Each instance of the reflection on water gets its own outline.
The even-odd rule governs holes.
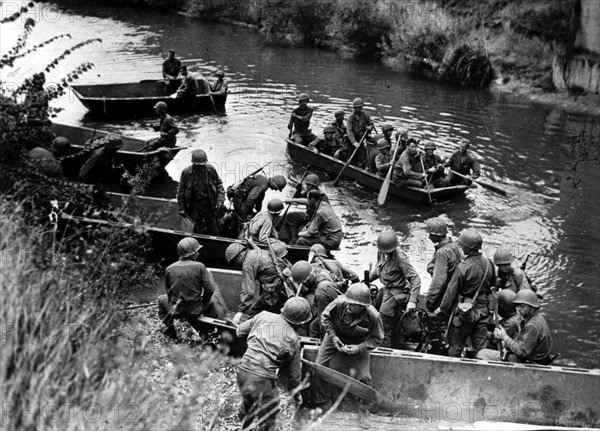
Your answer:
[[[480,159],[484,179],[508,191],[506,198],[479,187],[469,191],[463,199],[426,208],[390,198],[384,207],[377,206],[375,193],[345,179],[337,189],[323,172],[324,187],[345,226],[345,240],[338,256],[361,273],[375,257],[374,241],[378,232],[390,226],[398,233],[422,279],[425,289],[431,280],[425,269],[434,249],[424,230],[425,220],[438,215],[449,222],[454,236],[467,227],[478,229],[484,236],[486,254],[491,257],[497,246],[508,246],[520,261],[531,252],[528,270],[545,296],[544,309],[555,335],[555,349],[570,361],[586,367],[599,366],[600,275],[598,260],[600,239],[598,186],[600,173],[598,159],[599,120],[522,102],[518,96],[503,96],[494,91],[473,90],[420,80],[375,64],[346,61],[333,54],[310,49],[282,47],[268,42],[246,29],[205,23],[178,16],[130,9],[118,9],[118,16],[109,8],[64,2],[60,21],[39,21],[33,33],[33,43],[67,31],[73,35],[72,44],[89,37],[102,37],[103,44],[84,48],[71,57],[48,80],[57,79],[82,61],[93,61],[97,67],[82,77],[81,83],[129,82],[159,77],[162,58],[167,49],[173,48],[193,73],[211,76],[218,67],[225,70],[231,89],[225,117],[195,115],[177,118],[181,131],[178,143],[208,150],[209,158],[220,170],[227,186],[268,161],[267,175],[282,173],[297,181],[305,167],[288,159],[285,149],[286,126],[298,93],[309,92],[315,112],[311,126],[316,133],[331,121],[336,110],[351,111],[351,100],[360,95],[378,128],[388,122],[418,138],[435,142],[442,157],[450,154],[463,136],[471,141],[473,150]],[[60,121],[115,130],[142,138],[151,138],[153,118],[107,124],[95,122],[71,93],[57,103],[66,110],[58,116]],[[166,170],[175,180],[190,160],[191,149],[180,153]],[[48,63],[37,59],[19,64],[12,79],[36,71],[35,66]],[[587,132],[587,141],[574,147],[571,137],[583,131]],[[43,6],[59,12],[59,6]],[[292,194],[290,187],[282,194]]]

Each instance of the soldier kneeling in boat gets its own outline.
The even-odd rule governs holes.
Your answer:
[[[425,172],[429,177],[428,183],[434,187],[445,187],[444,161],[436,154],[434,154],[436,147],[433,142],[427,142],[424,146],[425,154],[421,156]]]
[[[409,139],[407,142],[407,148],[401,155],[394,167],[392,182],[400,187],[423,187],[427,174],[422,171],[420,155],[417,145],[419,143],[414,139]]]
[[[518,313],[522,319],[518,334],[511,337],[501,325],[494,330],[494,337],[502,341],[508,352],[506,360],[510,362],[531,363],[546,365],[550,364],[555,358],[551,353],[553,342],[547,321],[540,313],[541,304],[535,292],[527,289],[518,292],[514,299]],[[480,359],[499,360],[498,351],[484,349],[476,356]]]
[[[443,165],[450,168],[450,171],[445,179],[446,186],[450,186],[460,184],[467,185],[471,185],[473,179],[477,179],[480,175],[480,169],[477,160],[469,150],[470,143],[465,140],[460,144],[460,148],[452,154],[449,160]]]
[[[324,201],[320,192],[316,190],[311,190],[307,195],[307,207],[314,206],[315,210],[307,225],[298,233],[297,245],[305,245],[321,244],[330,250],[339,248],[343,237],[342,230],[342,226],[337,216],[334,212],[329,203]]]
[[[176,341],[178,337],[174,324],[174,319],[184,319],[196,330],[201,333],[206,332],[210,328],[199,319],[202,316],[217,318],[225,317],[223,307],[217,307],[213,297],[216,289],[215,281],[204,265],[196,260],[202,247],[195,238],[187,237],[179,242],[177,248],[179,260],[167,267],[165,274],[165,288],[167,293],[159,297],[158,308],[158,315],[167,328],[162,333]],[[222,308],[219,313],[218,308]]]
[[[341,141],[335,134],[335,128],[330,125],[323,128],[323,137],[314,140],[307,146],[311,149],[316,153],[322,153],[340,159],[340,155],[342,150],[342,145]]]
[[[157,102],[154,108],[160,120],[159,125],[152,126],[155,132],[160,132],[160,136],[152,139],[147,142],[146,147],[147,151],[153,151],[161,147],[172,148],[176,146],[176,135],[180,132],[175,121],[167,112],[168,107],[165,102]]]
[[[371,386],[370,363],[370,352],[381,344],[384,337],[384,330],[382,321],[378,312],[370,303],[370,290],[365,284],[357,283],[350,286],[345,294],[337,298],[326,307],[321,316],[321,320],[325,333],[317,355],[316,363],[327,367],[336,368],[338,364],[343,372],[350,375],[364,384]],[[330,395],[325,382],[317,375],[310,387],[311,401],[314,405],[326,409],[330,403]]]
[[[278,239],[278,233],[274,226],[275,220],[279,220],[281,212],[284,207],[283,202],[278,198],[273,198],[267,205],[267,209],[259,212],[250,221],[246,232],[247,236],[255,242],[266,244],[270,238]]]

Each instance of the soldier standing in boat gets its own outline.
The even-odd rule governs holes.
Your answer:
[[[185,319],[196,330],[201,333],[207,331],[211,327],[199,321],[201,316],[216,318],[222,318],[218,311],[213,299],[214,292],[217,288],[213,278],[204,265],[196,260],[202,247],[195,238],[187,237],[179,242],[177,248],[179,260],[168,267],[165,272],[165,286],[166,294],[159,296],[158,305],[158,315],[167,328],[162,333],[176,341],[178,337],[174,324],[174,319]]]
[[[321,322],[325,333],[317,355],[316,363],[328,367],[334,359],[340,359],[345,372],[366,385],[371,386],[370,361],[370,351],[379,346],[384,338],[384,327],[379,313],[370,303],[370,290],[365,284],[357,283],[350,286],[345,294],[337,298],[326,307],[321,316]],[[326,411],[331,404],[330,396],[327,386],[323,380],[317,375],[311,385],[311,403]]]
[[[472,183],[471,179],[477,179],[480,175],[480,170],[476,157],[469,151],[470,143],[463,139],[459,149],[452,154],[450,158],[444,165],[445,167],[449,167],[451,171],[454,171],[460,174],[468,177],[469,178],[464,178],[451,172],[446,175],[445,182],[446,185],[450,186],[458,184],[469,185]]]
[[[378,277],[383,285],[383,294],[382,301],[379,311],[386,335],[381,346],[391,348],[400,348],[405,341],[403,333],[393,333],[395,319],[400,317],[406,311],[415,309],[420,291],[421,285],[420,277],[410,262],[407,255],[399,248],[399,243],[395,232],[388,230],[380,233],[377,239],[378,257],[377,263],[369,281],[375,281]]]
[[[152,151],[162,147],[172,148],[176,146],[176,135],[180,132],[174,119],[167,113],[168,107],[166,103],[161,101],[156,103],[154,107],[156,113],[159,117],[160,122],[158,126],[153,126],[155,132],[160,132],[160,136],[152,139],[147,142],[146,147],[148,151]]]
[[[485,347],[487,340],[487,326],[490,314],[489,310],[490,296],[496,280],[495,269],[493,263],[482,255],[482,238],[480,234],[472,230],[464,230],[460,235],[457,241],[461,246],[466,259],[459,264],[446,290],[439,308],[435,311],[436,315],[442,312],[450,317],[448,334],[449,340],[449,356],[458,358],[462,355],[467,339],[470,338],[475,354]]]
[[[302,93],[298,98],[299,106],[293,110],[288,124],[288,128],[290,131],[290,138],[297,143],[305,146],[317,138],[312,132],[310,128],[310,123],[313,113],[313,108],[308,106],[309,98],[308,94]]]
[[[258,431],[268,431],[275,430],[280,398],[278,386],[278,373],[286,372],[287,376],[288,389],[294,396],[294,400],[298,406],[302,404],[302,397],[299,391],[302,377],[301,370],[301,351],[300,338],[297,332],[299,327],[311,319],[310,306],[304,298],[294,297],[287,300],[280,315],[265,311],[240,325],[236,331],[238,337],[247,339],[248,347],[238,367],[237,382],[242,398],[240,413],[243,418],[242,429],[249,429],[255,418],[261,421],[257,428]]]
[[[356,148],[363,137],[374,129],[374,126],[370,117],[367,113],[363,111],[364,103],[361,98],[355,98],[353,101],[353,111],[349,116],[347,122],[347,133],[351,144]],[[367,145],[376,145],[377,141],[372,136],[366,136],[361,146],[358,150],[352,163],[353,164],[361,168],[366,169],[370,168],[370,165],[368,157],[370,153],[367,149]]]
[[[162,69],[162,75],[165,80],[165,91],[167,95],[174,93],[177,89],[178,85],[177,83],[177,79],[179,75],[181,67],[181,61],[175,57],[175,50],[169,50],[169,57],[163,62]]]
[[[215,72],[215,77],[218,79],[214,83],[210,84],[210,93],[216,95],[220,95],[227,94],[228,90],[228,84],[224,79],[225,73],[220,69]]]
[[[218,216],[218,211],[225,199],[225,191],[221,180],[214,166],[208,164],[206,152],[202,150],[193,150],[192,155],[192,165],[184,169],[181,175],[177,196],[180,215],[191,219],[194,223],[193,233],[206,233],[217,236],[219,235]]]

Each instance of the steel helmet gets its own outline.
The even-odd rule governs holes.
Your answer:
[[[215,76],[220,77],[218,76],[223,77],[225,76],[224,71],[220,69],[215,72]]]
[[[291,269],[291,273],[293,281],[298,284],[305,282],[313,271],[313,267],[306,260],[302,260],[295,263],[294,264]]]
[[[386,148],[390,148],[391,146],[389,142],[386,139],[382,138],[377,143],[377,148],[380,150]]]
[[[277,258],[282,258],[286,256],[288,252],[287,245],[283,242],[274,238],[270,238],[268,243],[270,243],[274,253]]]
[[[273,214],[276,214],[282,211],[284,207],[284,205],[281,199],[277,198],[272,198],[269,202],[267,206],[268,211]]]
[[[344,117],[345,113],[343,110],[339,110],[334,113],[335,118],[340,118]]]
[[[510,310],[514,309],[514,301],[516,296],[515,292],[510,289],[504,289],[499,291],[497,296],[498,304],[501,307],[505,310]]]
[[[511,264],[513,261],[513,257],[509,250],[501,248],[498,248],[495,252],[493,258],[494,264],[499,265],[507,264]]]
[[[191,159],[192,163],[199,164],[206,164],[208,160],[206,152],[203,150],[199,149],[194,151],[193,150]]]
[[[287,184],[287,182],[284,176],[280,175],[276,175],[271,178],[272,182],[279,191],[283,190]]]
[[[320,184],[320,180],[317,174],[308,174],[305,178],[304,182],[315,187],[318,187]]]
[[[71,143],[69,139],[65,137],[61,136],[59,136],[52,141],[52,145],[51,146],[54,153],[58,155],[63,155],[69,152],[69,151],[71,147]]]
[[[479,250],[482,246],[482,237],[477,231],[467,229],[462,231],[457,241],[460,245],[466,248],[473,250]]]
[[[298,97],[298,101],[302,101],[304,100],[309,101],[310,99],[309,100],[309,95],[305,93],[301,93]]]
[[[168,107],[166,103],[161,101],[159,102],[158,102],[154,105],[154,109],[155,109],[161,112],[167,112]]]
[[[426,142],[424,146],[424,149],[427,150],[434,150],[436,149],[436,145],[432,142]]]
[[[427,233],[434,235],[441,236],[445,236],[448,232],[447,228],[447,224],[441,219],[437,217],[427,220],[426,225],[426,229]]]
[[[354,99],[352,103],[353,107],[363,107],[364,105],[364,103],[362,99],[357,97],[357,98]]]
[[[514,304],[525,304],[537,309],[541,307],[539,300],[536,293],[532,290],[528,289],[521,289],[515,296],[514,300]]]
[[[111,149],[118,149],[122,147],[123,145],[121,138],[115,135],[109,135],[106,139],[105,144],[104,144],[106,148]]]
[[[324,127],[323,131],[324,135],[326,133],[335,133],[335,128],[333,126],[329,125],[325,127]]]
[[[345,296],[345,302],[351,304],[356,304],[366,306],[370,305],[371,298],[370,289],[363,283],[355,283],[348,287]]]
[[[310,251],[311,252],[316,255],[324,257],[326,257],[328,256],[327,249],[321,244],[315,244],[311,246]]]
[[[382,131],[382,133],[384,133],[388,131],[393,131],[394,129],[394,127],[392,125],[388,124],[384,124],[381,129]]]
[[[231,264],[231,261],[234,259],[243,252],[246,251],[246,247],[238,242],[234,242],[228,246],[225,252],[225,256],[228,263]]]
[[[385,252],[391,252],[395,250],[399,245],[397,237],[393,230],[387,230],[382,232],[378,235],[377,242],[377,247],[380,251]]]
[[[309,303],[305,298],[294,296],[286,301],[282,309],[281,315],[286,321],[294,325],[301,325],[308,322],[312,319],[311,307]]]
[[[195,238],[187,237],[178,242],[177,249],[178,253],[180,257],[188,257],[199,251],[202,247]]]

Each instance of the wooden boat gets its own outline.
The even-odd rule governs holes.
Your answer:
[[[117,226],[126,229],[132,229],[138,232],[147,232],[151,239],[151,248],[146,254],[146,259],[151,263],[159,263],[164,267],[178,260],[177,245],[180,240],[189,236],[196,238],[202,247],[199,253],[199,260],[208,266],[220,268],[232,268],[225,259],[225,251],[229,245],[235,242],[245,242],[231,238],[208,235],[187,233],[181,230],[181,218],[178,213],[177,200],[139,196],[130,199],[130,196],[116,193],[110,193],[111,202],[115,207],[120,208],[129,222],[125,223],[100,219],[102,218],[63,215],[64,224],[75,223],[82,225],[88,225],[92,228]],[[299,260],[307,260],[310,247],[290,245],[288,249],[287,258],[293,263]],[[139,226],[132,221],[137,217],[141,217],[147,221]]]
[[[471,424],[477,421],[500,422],[514,422],[530,424],[587,427],[600,427],[600,370],[569,367],[534,365],[449,357],[394,349],[378,348],[371,352],[371,365],[372,384],[381,400],[370,411],[397,418],[396,425],[406,424],[407,418],[414,418],[427,423]],[[242,276],[240,271],[209,269],[219,287],[227,308],[233,312],[237,309]],[[318,340],[302,337],[302,358],[315,362],[318,350]],[[395,424],[391,421],[389,430]]]
[[[155,116],[154,105],[161,101],[168,104],[168,113],[172,115],[177,114],[205,112],[224,112],[227,95],[223,94],[209,95],[208,90],[208,83],[202,79],[197,79],[201,93],[193,97],[172,98],[165,94],[165,84],[163,80],[150,80],[131,83],[84,85],[71,85],[73,91],[83,105],[97,117],[118,119]]]
[[[115,156],[115,165],[123,165],[126,170],[132,174],[136,173],[139,166],[152,160],[158,160],[158,166],[160,172],[180,151],[187,148],[183,146],[176,146],[168,150],[170,154],[165,154],[164,150],[146,151],[143,150],[146,145],[146,141],[139,139],[124,136],[120,136],[123,142],[123,147],[119,149]],[[67,178],[77,179],[80,167],[86,160],[85,156],[81,153],[92,138],[95,140],[111,134],[110,132],[83,127],[74,126],[57,123],[53,123],[52,127],[54,132],[58,136],[62,136],[66,137],[71,141],[72,147],[72,154],[80,153],[81,157],[75,156],[66,158],[62,163],[64,173]]]
[[[335,175],[339,173],[345,164],[343,161],[321,153],[315,153],[305,146],[296,143],[290,140],[286,140],[287,144],[287,150],[291,158],[325,170]],[[361,184],[378,192],[383,184],[384,178],[378,176],[350,164],[343,175],[348,178],[352,179]],[[429,203],[429,197],[427,191],[424,189],[412,187],[398,187],[390,183],[389,195],[419,203]],[[430,193],[433,201],[443,201],[451,199],[464,194],[468,187],[464,185],[453,186],[431,189]]]

